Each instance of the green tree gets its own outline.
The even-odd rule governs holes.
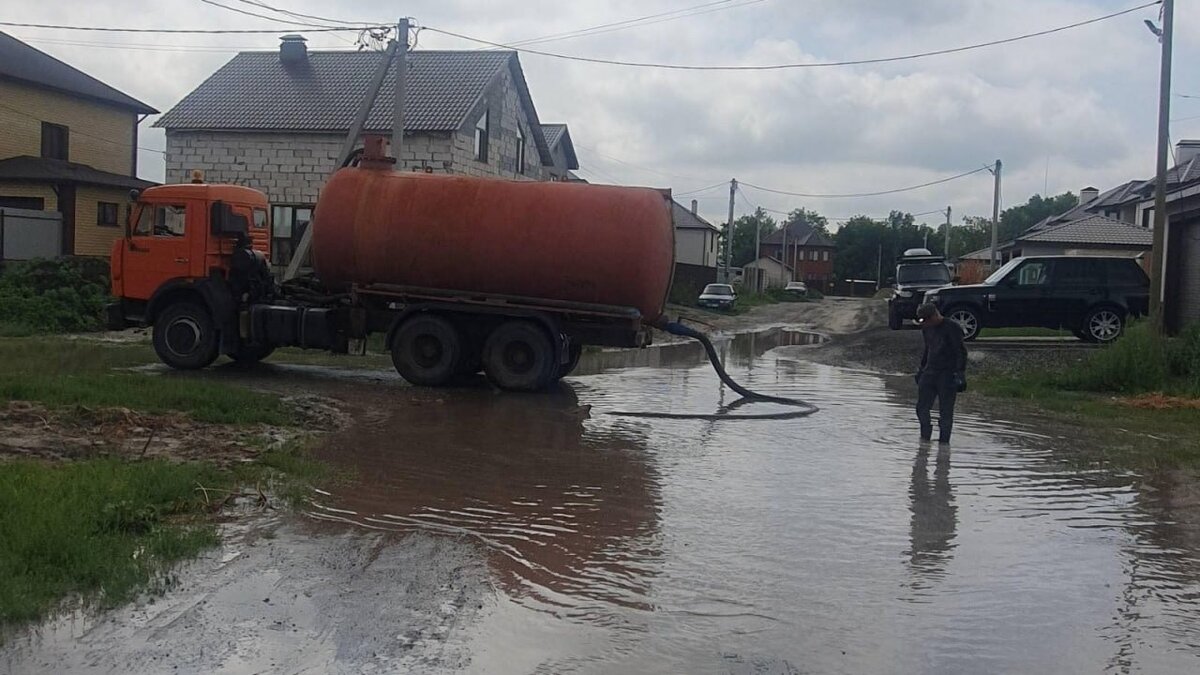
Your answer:
[[[740,267],[757,259],[759,254],[755,249],[755,229],[758,228],[760,241],[779,229],[775,220],[760,207],[753,214],[741,217],[734,221],[733,235],[732,266]]]
[[[1002,242],[1011,240],[1042,220],[1050,216],[1057,216],[1079,204],[1077,196],[1070,192],[1066,192],[1046,199],[1039,194],[1033,195],[1026,203],[1008,208],[1001,212],[998,239]]]
[[[790,212],[782,225],[787,228],[796,223],[804,223],[826,236],[831,236],[828,226],[828,222],[825,217],[814,211],[801,207]]]

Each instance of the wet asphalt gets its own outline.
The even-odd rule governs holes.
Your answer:
[[[352,402],[356,424],[325,439],[318,454],[352,477],[316,491],[302,518],[242,526],[221,550],[180,570],[175,588],[163,597],[98,618],[67,617],[0,651],[0,667],[17,672],[939,673],[1180,673],[1200,671],[1200,504],[1193,486],[1168,477],[1071,468],[1072,439],[1060,430],[963,411],[950,447],[919,444],[906,379],[815,363],[809,334],[772,328],[718,343],[732,375],[750,388],[813,401],[822,411],[808,418],[764,421],[639,419],[611,414],[627,410],[710,414],[733,402],[693,344],[587,354],[578,372],[548,394],[500,395],[480,380],[453,390],[415,390],[380,372],[351,382],[316,370],[282,367],[289,377]],[[753,412],[771,412],[773,404],[752,404]]]

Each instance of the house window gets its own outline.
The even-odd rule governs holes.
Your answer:
[[[117,203],[103,202],[97,202],[97,225],[114,227],[118,225],[118,211],[119,207]]]
[[[810,261],[817,261],[818,259],[818,251],[814,250],[810,250],[812,251],[809,251],[809,257]]]
[[[289,264],[300,241],[311,220],[313,209],[309,206],[278,206],[273,206],[272,219],[273,227],[271,245],[271,264],[279,266],[284,266]]]
[[[134,234],[142,236],[183,237],[186,230],[186,207],[182,205],[154,205],[141,208]]]
[[[33,210],[44,210],[45,199],[38,197],[28,197],[0,196],[0,208],[24,209]]]
[[[480,162],[488,163],[488,151],[490,126],[489,119],[489,111],[485,110],[478,120],[475,126],[475,135],[474,139],[475,159]]]
[[[1153,213],[1153,209],[1145,209],[1142,213],[1142,222],[1141,227],[1149,229],[1151,225],[1151,218]]]
[[[41,128],[41,157],[51,159],[68,160],[69,132],[68,127],[42,121]]]
[[[517,173],[524,174],[526,165],[526,137],[520,125],[518,123],[517,132]]]
[[[825,250],[827,251],[822,251],[822,261],[828,262],[830,259],[830,255],[829,251]]]

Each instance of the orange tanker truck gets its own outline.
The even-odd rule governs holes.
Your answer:
[[[180,369],[206,368],[222,354],[240,362],[255,362],[284,346],[348,353],[351,342],[382,332],[398,373],[413,384],[435,386],[482,369],[499,388],[521,391],[539,390],[572,371],[584,344],[639,348],[651,343],[649,324],[660,320],[673,273],[674,231],[669,202],[659,190],[569,183],[524,182],[400,172],[371,148],[356,164],[337,171],[322,191],[314,214],[311,257],[315,280],[278,284],[270,273],[268,258],[271,233],[266,196],[241,186],[196,183],[149,188],[136,195],[125,237],[114,243],[111,260],[113,304],[108,308],[111,326],[152,325],[154,350],[165,364]]]

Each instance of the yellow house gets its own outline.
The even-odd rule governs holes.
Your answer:
[[[109,256],[112,242],[123,235],[130,190],[154,185],[137,178],[138,125],[145,117],[158,111],[88,75],[0,31],[0,209],[29,209],[60,213],[62,255]]]

